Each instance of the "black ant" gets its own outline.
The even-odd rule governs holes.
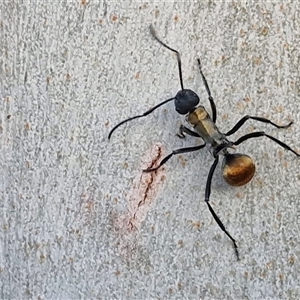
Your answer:
[[[142,114],[126,119],[115,126],[108,135],[109,140],[113,132],[121,125],[131,120],[147,116],[159,107],[173,100],[175,103],[175,108],[178,113],[182,115],[186,115],[186,120],[195,130],[191,130],[183,125],[180,126],[178,136],[184,138],[184,133],[194,137],[201,138],[204,142],[202,145],[191,147],[177,149],[165,157],[156,168],[150,168],[142,171],[147,172],[151,172],[156,170],[166,163],[173,155],[195,151],[197,151],[209,144],[209,149],[214,158],[214,161],[210,169],[206,183],[205,196],[205,201],[214,219],[225,234],[230,238],[233,243],[237,258],[239,261],[239,254],[237,245],[235,239],[230,235],[210,204],[211,184],[213,175],[219,160],[220,155],[224,156],[222,167],[223,173],[223,177],[228,184],[232,186],[240,186],[244,185],[250,181],[254,175],[255,171],[255,164],[251,157],[245,154],[237,153],[233,154],[228,152],[228,149],[238,145],[249,139],[265,136],[278,144],[282,147],[292,152],[299,157],[300,155],[283,142],[267,134],[263,131],[254,132],[244,135],[234,142],[228,140],[227,137],[233,134],[240,129],[243,124],[249,119],[270,124],[278,128],[287,128],[291,126],[293,121],[286,125],[280,126],[265,118],[247,115],[240,119],[231,130],[223,134],[216,126],[217,113],[215,104],[206,79],[202,71],[200,59],[197,59],[200,73],[208,96],[212,112],[212,118],[203,106],[197,106],[200,100],[197,94],[193,91],[189,89],[184,89],[183,85],[181,65],[181,60],[179,52],[173,49],[160,40],[156,35],[152,26],[150,26],[150,32],[153,37],[157,41],[163,46],[176,54],[177,58],[181,90],[177,93],[175,97],[165,100]]]

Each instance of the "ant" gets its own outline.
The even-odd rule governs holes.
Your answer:
[[[252,132],[241,137],[233,142],[226,138],[238,131],[246,121],[250,119],[265,123],[270,124],[278,128],[289,128],[293,123],[292,121],[286,125],[280,126],[265,118],[247,115],[243,117],[234,125],[232,129],[225,133],[221,132],[216,125],[217,113],[216,107],[206,79],[202,71],[200,59],[197,60],[201,77],[207,93],[211,108],[212,114],[212,118],[204,107],[205,106],[198,105],[200,100],[198,96],[194,91],[184,88],[183,84],[181,64],[181,60],[179,52],[173,49],[160,40],[156,35],[154,28],[150,25],[150,32],[154,39],[164,47],[176,54],[178,66],[181,89],[174,97],[166,100],[153,107],[142,114],[127,119],[114,126],[107,137],[110,139],[113,132],[121,125],[135,119],[147,116],[162,105],[174,100],[176,111],[182,115],[186,115],[186,120],[194,130],[192,130],[183,125],[180,126],[178,136],[184,138],[185,134],[202,139],[204,143],[198,146],[182,148],[174,150],[168,155],[161,160],[160,164],[156,167],[143,170],[145,172],[152,172],[157,170],[169,160],[174,155],[190,152],[197,151],[208,145],[210,152],[215,159],[208,174],[205,192],[205,201],[213,217],[221,229],[229,238],[232,241],[237,259],[239,261],[239,253],[236,241],[227,230],[209,202],[210,198],[212,177],[219,162],[219,156],[223,156],[222,170],[225,181],[232,186],[240,186],[244,185],[250,181],[254,175],[255,171],[255,165],[253,160],[249,155],[238,153],[229,153],[228,149],[237,146],[247,140],[264,136],[280,145],[287,150],[292,152],[299,157],[300,155],[283,142],[267,134],[263,131]]]

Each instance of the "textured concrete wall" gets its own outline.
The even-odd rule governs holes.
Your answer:
[[[127,117],[142,113],[156,104],[175,95],[180,88],[175,56],[154,41],[149,32],[148,25],[153,24],[160,38],[181,53],[184,86],[198,92],[202,104],[210,109],[195,59],[200,58],[218,109],[218,125],[225,133],[245,114],[267,117],[282,125],[294,119],[294,125],[285,131],[250,120],[232,139],[255,130],[264,130],[289,144],[293,149],[300,150],[300,105],[299,84],[300,6],[298,1],[287,1],[283,4],[237,1],[209,1],[177,3],[154,3],[98,1],[2,1],[0,5],[1,50],[0,55],[1,168],[0,193],[0,299],[11,299],[299,299],[300,242],[299,237],[300,159],[266,138],[254,139],[239,146],[238,151],[250,154],[256,161],[257,173],[251,183],[241,188],[232,188],[225,184],[218,166],[212,184],[211,204],[238,243],[241,259],[237,262],[231,243],[214,221],[204,202],[205,183],[213,159],[207,150],[173,157],[158,174],[143,174],[141,170],[158,161],[173,149],[197,145],[199,141],[191,137],[181,140],[175,134],[185,118],[176,113],[172,101],[145,118],[133,121],[119,128],[108,143],[107,135],[114,125]]]

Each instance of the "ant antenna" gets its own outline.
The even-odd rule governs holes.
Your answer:
[[[150,109],[144,113],[124,120],[115,126],[109,133],[108,138],[109,139],[114,131],[120,126],[125,123],[138,118],[144,117],[151,113],[159,107],[169,102],[170,101],[175,100],[175,108],[178,113],[184,115],[194,110],[199,103],[199,98],[197,94],[191,90],[187,89],[184,89],[183,84],[181,64],[181,60],[179,52],[171,48],[161,41],[156,35],[154,29],[151,24],[149,28],[151,34],[154,38],[157,41],[163,46],[173,52],[176,53],[180,80],[181,89],[176,95],[176,96],[166,100],[158,104]],[[210,96],[210,102],[212,98]],[[208,87],[207,88],[210,94]],[[201,73],[201,68],[200,71]]]
[[[124,120],[115,126],[110,132],[108,136],[108,139],[110,139],[112,134],[118,127],[127,122],[138,118],[144,117],[146,116],[159,107],[165,104],[170,101],[176,99],[173,97],[171,98],[166,100],[160,103],[148,110],[144,113],[143,114],[128,118],[129,119]]]
[[[167,45],[163,42],[156,36],[155,31],[152,25],[149,26],[149,27],[151,35],[163,46],[168,49],[175,53],[177,57],[178,66],[181,89],[184,90],[183,83],[182,75],[181,64],[181,60],[179,52],[174,49],[173,49]]]

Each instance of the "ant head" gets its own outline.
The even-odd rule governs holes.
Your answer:
[[[189,89],[183,89],[179,91],[175,97],[175,108],[178,113],[184,115],[190,112],[192,112],[199,103],[200,100],[197,94],[191,90]]]
[[[250,181],[254,175],[255,171],[255,165],[251,157],[247,155],[238,153],[232,154],[229,153],[225,154],[222,166],[223,172],[223,177],[228,184],[232,186],[240,186],[244,185]]]

